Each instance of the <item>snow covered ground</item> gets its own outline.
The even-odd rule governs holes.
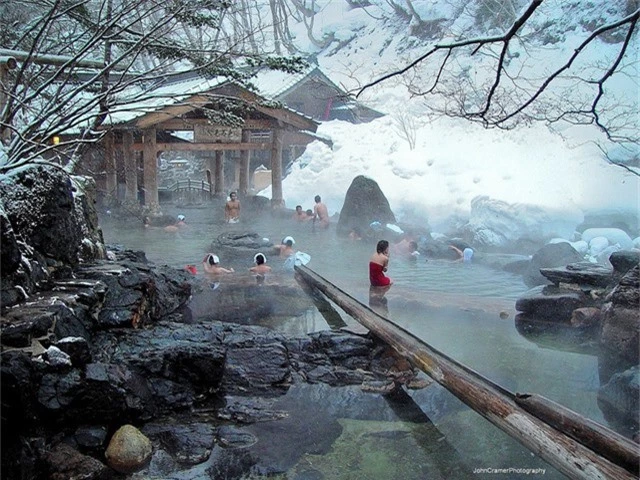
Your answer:
[[[389,200],[392,209],[400,221],[429,225],[435,231],[446,231],[450,225],[468,221],[481,231],[484,227],[500,232],[510,239],[533,234],[547,240],[556,236],[575,241],[574,232],[588,214],[607,212],[630,218],[637,228],[640,209],[640,179],[621,168],[609,164],[594,141],[606,142],[604,136],[594,127],[564,127],[561,136],[540,123],[508,131],[487,129],[460,119],[427,117],[422,98],[411,99],[404,86],[397,82],[390,81],[365,92],[363,101],[388,115],[370,123],[358,125],[337,121],[323,123],[317,133],[331,138],[335,144],[332,149],[319,142],[312,143],[294,165],[282,184],[287,207],[301,204],[305,209],[313,207],[313,195],[320,194],[332,214],[339,213],[348,187],[355,176],[365,175],[375,180]],[[357,34],[346,50],[318,52],[318,61],[324,71],[348,88],[355,88],[356,79],[363,83],[401,62],[396,46],[403,41],[390,27],[377,23],[362,9],[345,9],[346,2],[330,1],[315,19],[318,30],[344,40]],[[415,120],[415,145],[412,149],[400,126],[401,117],[409,112]],[[404,58],[415,58],[420,50],[403,49]],[[635,88],[637,93],[637,78],[620,88]],[[422,16],[437,16],[436,10],[425,11]],[[551,63],[555,51],[550,48],[546,52]],[[439,2],[413,2],[435,6]],[[575,40],[569,39],[564,47],[575,44]],[[271,196],[268,188],[260,194]],[[305,38],[300,30],[298,37],[301,41]],[[639,236],[636,232],[629,232],[632,238]]]

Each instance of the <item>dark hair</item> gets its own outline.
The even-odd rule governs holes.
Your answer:
[[[307,215],[309,216],[313,215],[313,210],[311,209],[307,209],[306,212]]]
[[[318,203],[322,200],[321,199],[320,195],[316,195],[314,199],[316,203]]]
[[[207,262],[211,265],[215,265],[215,261],[214,260],[213,255],[208,255]]]
[[[297,205],[295,208],[296,210],[301,209],[302,209],[302,206],[301,205]]]
[[[265,260],[265,258],[263,254],[257,254],[255,260],[256,264],[259,265],[264,264]]]
[[[388,247],[389,249],[389,242],[386,240],[379,240],[376,247],[376,252],[379,253],[383,253]]]
[[[418,245],[416,241],[410,241],[409,244],[411,248],[413,248],[414,251],[418,249]]]
[[[290,239],[286,241],[285,244],[286,245],[289,247],[292,247],[293,244],[292,239],[291,241]]]

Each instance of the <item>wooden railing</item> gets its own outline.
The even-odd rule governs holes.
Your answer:
[[[194,180],[188,179],[186,180],[180,180],[176,182],[172,185],[166,188],[166,190],[174,192],[188,191],[192,191],[192,190],[208,192],[210,195],[212,192],[212,187],[210,183],[203,180]]]

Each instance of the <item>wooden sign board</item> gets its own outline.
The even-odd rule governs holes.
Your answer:
[[[242,128],[217,125],[194,125],[194,142],[199,143],[214,143],[218,142],[225,143],[231,143],[235,142],[240,143],[242,139]]]

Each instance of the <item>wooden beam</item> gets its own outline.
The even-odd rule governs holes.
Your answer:
[[[185,131],[193,130],[194,125],[209,125],[211,121],[205,118],[199,119],[187,119],[173,118],[173,119],[162,122],[156,126],[157,129],[170,130],[187,130]],[[276,120],[266,119],[251,119],[245,120],[245,124],[241,128],[249,130],[253,129],[258,130],[262,130],[274,128],[277,124]]]
[[[217,197],[224,197],[224,176],[225,178],[224,169],[224,151],[215,151],[215,164],[214,195]]]
[[[145,205],[152,213],[159,209],[159,203],[157,177],[157,157],[156,130],[151,128],[144,131],[143,150],[143,181]]]
[[[117,198],[117,180],[116,159],[114,145],[114,136],[113,132],[107,132],[104,138],[104,152],[105,172],[106,176],[105,180],[107,200],[109,205],[115,205]]]
[[[559,430],[566,433],[573,438],[617,464],[623,466],[637,475],[640,471],[640,445],[608,428],[582,416],[559,404],[538,394],[524,394],[517,393],[515,397],[516,403],[532,414]]]
[[[255,109],[267,115],[277,119],[283,122],[303,130],[309,130],[313,132],[317,131],[318,124],[314,121],[286,109],[277,109],[269,108],[256,104],[252,105]]]
[[[135,123],[136,127],[143,129],[174,119],[188,112],[192,111],[209,103],[210,101],[206,96],[200,95],[195,95],[176,105],[167,106],[157,111],[148,113],[138,118]]]
[[[249,190],[249,186],[250,174],[249,170],[250,166],[250,150],[241,150],[240,155],[239,176],[238,183],[239,187],[238,192],[240,196],[246,196]],[[243,144],[247,142],[251,133],[247,130],[243,130],[242,135]]]
[[[393,347],[396,351],[430,376],[471,408],[570,478],[587,480],[600,479],[637,479],[637,475],[601,456],[574,439],[552,427],[520,407],[515,401],[513,395],[467,367],[453,360],[359,302],[305,266],[295,266],[296,279],[306,282],[319,290],[346,312],[370,330],[375,335]]]
[[[280,207],[284,206],[282,182],[282,130],[276,128],[273,132],[271,155],[272,192],[271,205],[273,207]]]
[[[133,150],[133,133],[130,131],[124,131],[122,148],[123,152],[125,177],[125,202],[131,206],[139,204],[138,199],[138,174],[136,153]]]
[[[272,143],[178,143],[157,143],[157,147],[158,151],[209,151],[242,150],[268,150],[272,148]],[[137,143],[132,147],[136,151],[143,151],[143,144]]]

